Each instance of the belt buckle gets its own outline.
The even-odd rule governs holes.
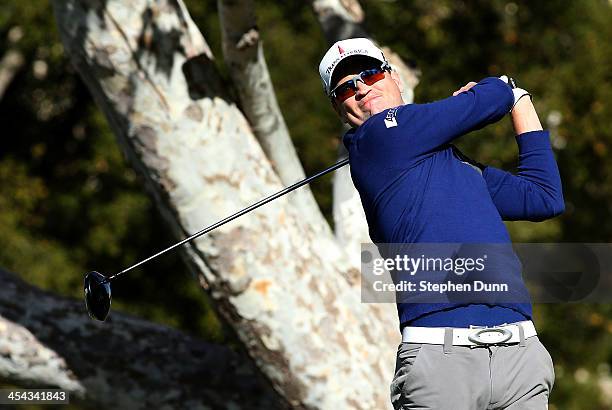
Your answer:
[[[468,335],[468,340],[476,344],[481,345],[498,344],[506,342],[512,338],[512,332],[506,328],[500,327],[470,327],[473,329],[478,329]],[[482,338],[484,336],[486,340]]]

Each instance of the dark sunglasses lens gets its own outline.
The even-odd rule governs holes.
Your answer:
[[[335,90],[334,95],[335,93],[335,97],[338,102],[342,102],[356,94],[355,93],[355,91],[351,85],[351,81],[347,82],[347,83],[343,84]]]
[[[362,75],[362,80],[363,78],[364,83],[370,86],[377,82],[381,80],[385,77],[385,73],[383,71],[379,70],[369,70]]]
[[[104,321],[108,315],[111,303],[111,288],[108,282],[104,283],[106,277],[95,271],[93,271],[86,274],[84,281],[85,300],[88,313],[91,318],[101,321]]]

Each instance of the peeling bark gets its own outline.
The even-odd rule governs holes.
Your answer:
[[[108,120],[130,162],[145,178],[149,190],[178,239],[281,189],[282,185],[239,109],[226,95],[223,84],[215,69],[211,52],[179,0],[54,0],[54,7],[64,47]],[[388,384],[392,374],[399,337],[395,307],[390,304],[373,305],[360,302],[359,273],[353,269],[331,233],[320,232],[287,197],[283,197],[251,214],[237,220],[182,248],[182,254],[201,284],[209,291],[219,312],[232,327],[261,371],[292,407],[308,409],[389,409]]]
[[[312,6],[322,28],[325,36],[330,45],[341,39],[356,37],[369,37],[364,29],[360,26],[364,17],[364,13],[358,1],[356,0],[311,0]]]
[[[164,408],[171,409],[222,409],[287,408],[269,385],[264,382],[246,354],[221,346],[201,341],[170,328],[114,312],[108,323],[95,322],[88,318],[82,301],[77,301],[45,292],[24,282],[13,274],[0,269],[0,347],[0,376],[5,382],[19,386],[37,388],[60,388],[69,392],[70,399],[91,408],[136,409]]]

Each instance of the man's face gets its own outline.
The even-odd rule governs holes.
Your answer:
[[[387,109],[404,104],[401,94],[401,83],[399,77],[395,71],[384,73],[384,78],[369,86],[361,81],[357,81],[357,85],[358,89],[355,95],[341,102],[331,100],[334,108],[343,121],[354,127],[358,127],[370,117]],[[348,60],[347,64],[337,69],[339,80],[331,87],[333,88],[351,79],[362,71],[376,67],[380,67],[380,63],[369,61],[360,61],[358,60],[354,63]]]

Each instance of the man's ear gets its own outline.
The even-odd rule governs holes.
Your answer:
[[[397,85],[401,94],[404,90],[404,86],[402,81],[397,71],[396,70],[392,70],[391,73],[391,78],[394,80]]]
[[[341,109],[338,105],[335,99],[332,99],[331,102],[332,106],[334,110],[340,118],[343,123],[348,123],[348,121],[345,116]]]

